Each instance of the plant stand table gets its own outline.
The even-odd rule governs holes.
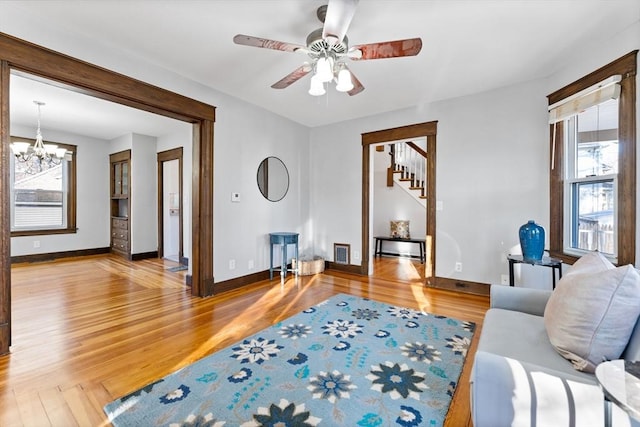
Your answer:
[[[286,232],[269,233],[270,239],[270,280],[273,280],[273,272],[278,270],[278,268],[274,268],[273,263],[273,257],[274,245],[281,245],[281,266],[279,270],[283,282],[288,271],[294,272],[294,273],[297,278],[298,272],[297,264],[298,256],[298,233]],[[292,264],[296,268],[287,269],[287,246],[291,244],[294,245],[294,258],[297,262]]]
[[[558,280],[562,278],[562,260],[545,256],[543,256],[541,260],[526,259],[521,255],[513,255],[509,254],[507,257],[509,264],[509,285],[513,287],[514,285],[514,264],[521,263],[552,268],[552,283],[553,289],[555,289],[556,283],[556,270],[558,273]]]

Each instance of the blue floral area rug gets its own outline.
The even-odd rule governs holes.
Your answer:
[[[442,426],[454,393],[475,328],[475,323],[430,314],[344,294],[340,294],[215,353],[111,403],[104,408],[114,426],[326,426]]]

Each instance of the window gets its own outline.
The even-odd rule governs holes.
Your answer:
[[[67,155],[59,161],[53,162],[39,162],[33,158],[25,163],[11,154],[10,159],[11,213],[11,236],[38,235],[51,234],[72,233],[76,232],[75,204],[76,178],[75,168],[76,146],[57,143],[58,147],[67,149]],[[25,142],[33,144],[34,140],[12,137],[11,142]]]
[[[572,262],[588,251],[598,250],[619,265],[635,262],[635,200],[636,194],[635,157],[635,79],[637,50],[548,96],[549,97],[551,154],[550,189],[550,251],[553,256]]]
[[[611,99],[587,109],[565,120],[566,159],[564,192],[565,196],[564,229],[565,252],[581,255],[587,251],[597,250],[617,261],[617,205],[618,141],[618,99]]]

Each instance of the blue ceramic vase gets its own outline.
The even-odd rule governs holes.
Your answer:
[[[519,238],[524,260],[541,260],[543,255],[545,242],[545,231],[543,227],[535,223],[535,220],[530,220],[519,228]]]

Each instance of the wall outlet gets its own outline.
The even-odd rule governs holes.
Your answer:
[[[443,209],[443,202],[442,200],[438,200],[437,202],[436,200],[436,211],[442,211]]]
[[[234,270],[236,267],[236,261],[234,260],[230,260],[229,263],[229,270]]]
[[[248,260],[248,269],[250,270],[254,268],[254,260]]]
[[[35,240],[34,242],[33,240],[33,247],[36,248],[40,248],[40,242],[39,240]]]
[[[353,256],[354,260],[359,260],[360,258],[360,252],[356,250],[353,251]]]
[[[501,285],[509,285],[509,276],[505,274],[501,275]]]
[[[456,262],[455,265],[455,271],[458,272],[462,272],[462,263],[460,262]]]

